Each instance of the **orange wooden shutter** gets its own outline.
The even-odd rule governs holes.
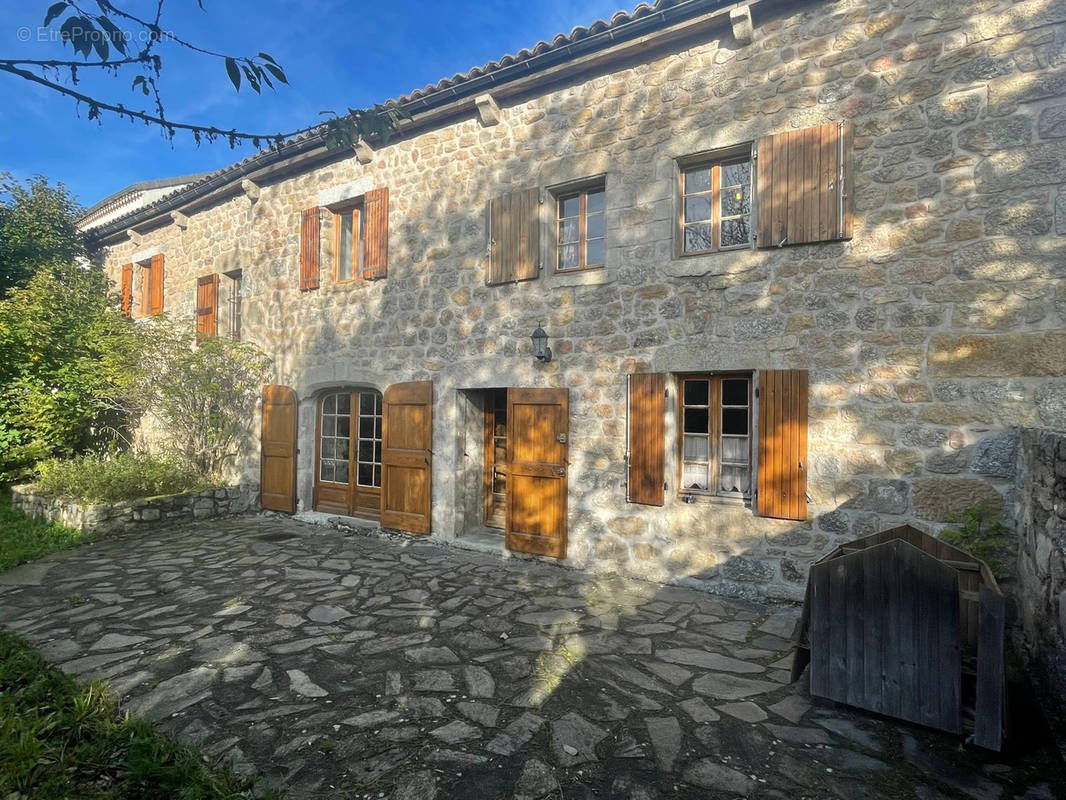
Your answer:
[[[432,428],[433,383],[429,381],[396,384],[388,387],[383,396],[381,520],[382,527],[426,534],[431,530]]]
[[[661,506],[664,502],[665,460],[665,406],[666,376],[661,373],[633,374],[629,376],[628,407],[627,502]]]
[[[840,122],[762,137],[757,145],[758,247],[771,247],[852,238],[850,153],[851,147],[850,123]]]
[[[266,386],[263,391],[261,433],[261,491],[260,502],[263,509],[294,513],[296,509],[296,472],[297,400],[294,390],[285,386]]]
[[[300,282],[299,288],[302,292],[319,288],[320,244],[320,227],[319,208],[315,207],[302,211],[301,233]]]
[[[567,551],[568,448],[569,389],[525,388],[508,388],[507,441],[508,463],[505,533],[507,549],[564,559]]]
[[[489,226],[490,250],[487,283],[496,284],[529,280],[538,277],[540,268],[540,189],[533,188],[508,194],[490,201],[489,208]]]
[[[148,315],[154,315],[162,313],[164,309],[164,257],[161,253],[151,257],[149,272],[148,299]]]
[[[130,317],[132,313],[133,277],[133,263],[122,265],[121,278],[121,311],[126,317]]]
[[[217,336],[218,275],[202,276],[197,280],[196,316],[196,334],[198,339],[211,338]]]
[[[368,192],[365,197],[363,210],[364,218],[363,224],[364,248],[364,256],[363,277],[368,279],[383,278],[387,273],[388,249],[388,188],[384,187]]]
[[[757,401],[759,407],[757,499],[758,512],[761,516],[804,521],[807,515],[806,490],[807,469],[808,387],[808,374],[806,370],[768,370],[759,372]]]

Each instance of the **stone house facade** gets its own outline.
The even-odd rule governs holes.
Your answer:
[[[412,117],[390,141],[332,153],[314,135],[238,163],[94,230],[101,257],[135,317],[159,311],[194,317],[220,336],[237,329],[274,359],[278,391],[267,398],[271,413],[296,413],[295,443],[267,456],[295,469],[294,489],[273,490],[300,510],[384,517],[385,526],[554,555],[575,566],[750,595],[800,597],[808,563],[845,539],[907,521],[934,532],[954,514],[981,503],[998,513],[1011,504],[1018,425],[1066,429],[1066,74],[1066,4],[1060,0],[859,0],[737,3],[660,1],[398,99]],[[539,327],[547,334],[552,360],[534,359],[530,334]],[[260,451],[251,447],[242,466],[246,479],[260,476]],[[286,421],[268,438],[285,440]]]

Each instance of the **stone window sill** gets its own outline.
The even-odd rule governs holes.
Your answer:
[[[616,273],[614,269],[603,267],[598,268],[563,272],[549,272],[545,279],[549,287],[599,286],[614,282],[616,278]]]
[[[664,273],[671,277],[688,277],[725,276],[747,272],[753,269],[763,262],[763,256],[759,251],[752,249],[737,249],[701,254],[693,254],[676,257],[663,266]]]

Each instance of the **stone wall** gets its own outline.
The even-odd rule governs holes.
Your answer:
[[[12,503],[15,508],[30,517],[62,524],[97,536],[132,531],[148,531],[179,524],[258,510],[259,488],[257,484],[245,484],[186,493],[111,503],[83,504],[39,492],[35,485],[12,486]]]
[[[501,104],[500,123],[483,128],[472,108],[443,124],[393,140],[364,165],[347,153],[308,171],[263,178],[254,204],[239,189],[188,212],[187,228],[165,219],[140,228],[142,239],[108,241],[103,257],[116,280],[122,264],[162,252],[166,255],[166,307],[173,314],[192,316],[197,276],[244,268],[244,333],[275,359],[275,382],[295,387],[301,402],[298,492],[302,509],[311,508],[316,399],[326,388],[434,380],[433,528],[438,537],[460,537],[472,524],[469,499],[455,476],[477,473],[463,444],[461,390],[511,385],[570,388],[569,562],[576,566],[753,595],[801,597],[809,563],[843,540],[908,521],[935,531],[948,517],[982,501],[1004,509],[1013,486],[1014,425],[1066,429],[1066,6],[1059,0],[843,0],[836,2],[762,2],[754,6],[755,41],[744,46],[733,39],[727,22],[708,26],[698,35]],[[677,491],[677,397],[668,400],[667,500],[661,509],[625,503],[625,373],[753,370],[803,367],[810,371],[809,520],[799,523],[758,518],[748,507],[713,502],[683,503]],[[850,119],[854,132],[855,231],[852,241],[675,258],[676,158],[838,119]],[[556,275],[547,263],[539,279],[514,285],[486,286],[486,203],[508,191],[602,175],[607,183],[607,267],[584,275]],[[376,186],[389,186],[389,267],[384,281],[338,283],[332,281],[332,229],[324,225],[321,289],[298,292],[300,211],[358,195]],[[546,365],[533,362],[528,335],[539,324],[547,330],[556,359]],[[257,473],[259,453],[252,447],[243,462],[246,476]],[[551,252],[551,223],[544,222],[545,252]]]
[[[1066,736],[1066,434],[1040,430],[1025,430],[1022,435],[1018,458],[1018,510],[1017,517],[1019,541],[1018,574],[1016,597],[1019,609],[1019,623],[1015,630],[1015,646],[1028,663],[1032,675],[1042,690],[1049,716],[1058,723],[1058,731]],[[1060,744],[1066,750],[1066,738]]]

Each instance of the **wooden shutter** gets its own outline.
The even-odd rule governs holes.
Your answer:
[[[261,434],[261,493],[260,502],[263,509],[294,513],[296,509],[297,399],[294,390],[285,386],[265,386],[263,392]]]
[[[132,317],[133,277],[133,263],[122,265],[121,274],[121,311],[127,317]]]
[[[540,189],[533,188],[501,196],[491,201],[489,205],[489,226],[490,250],[487,283],[498,284],[529,280],[538,277],[540,266]]]
[[[164,257],[161,253],[151,257],[149,270],[148,293],[148,315],[154,315],[162,313],[164,309]]]
[[[505,536],[506,546],[512,550],[559,558],[566,557],[568,521],[567,517],[568,411],[569,397],[567,389],[524,388],[509,388],[508,394],[507,434],[508,476]]]
[[[301,234],[300,275],[300,291],[316,290],[319,286],[320,252],[320,227],[319,208],[315,207],[302,211]]]
[[[757,144],[758,247],[771,247],[852,238],[850,153],[851,147],[851,129],[848,123],[840,122],[762,137]]]
[[[218,275],[198,277],[197,284],[196,311],[196,331],[197,339],[212,338],[217,335],[217,320],[218,288],[219,282]]]
[[[431,381],[393,384],[383,394],[381,522],[382,527],[425,534],[431,531],[432,424],[433,386]]]
[[[364,217],[363,223],[364,251],[363,277],[369,279],[384,278],[387,273],[388,249],[388,187],[371,190],[365,196],[363,211]]]
[[[646,374],[633,374],[629,376],[628,406],[627,502],[660,506],[664,504],[665,412],[666,375],[660,373]]]
[[[806,370],[765,370],[758,374],[758,445],[757,506],[760,516],[804,521],[806,515],[808,374]]]

